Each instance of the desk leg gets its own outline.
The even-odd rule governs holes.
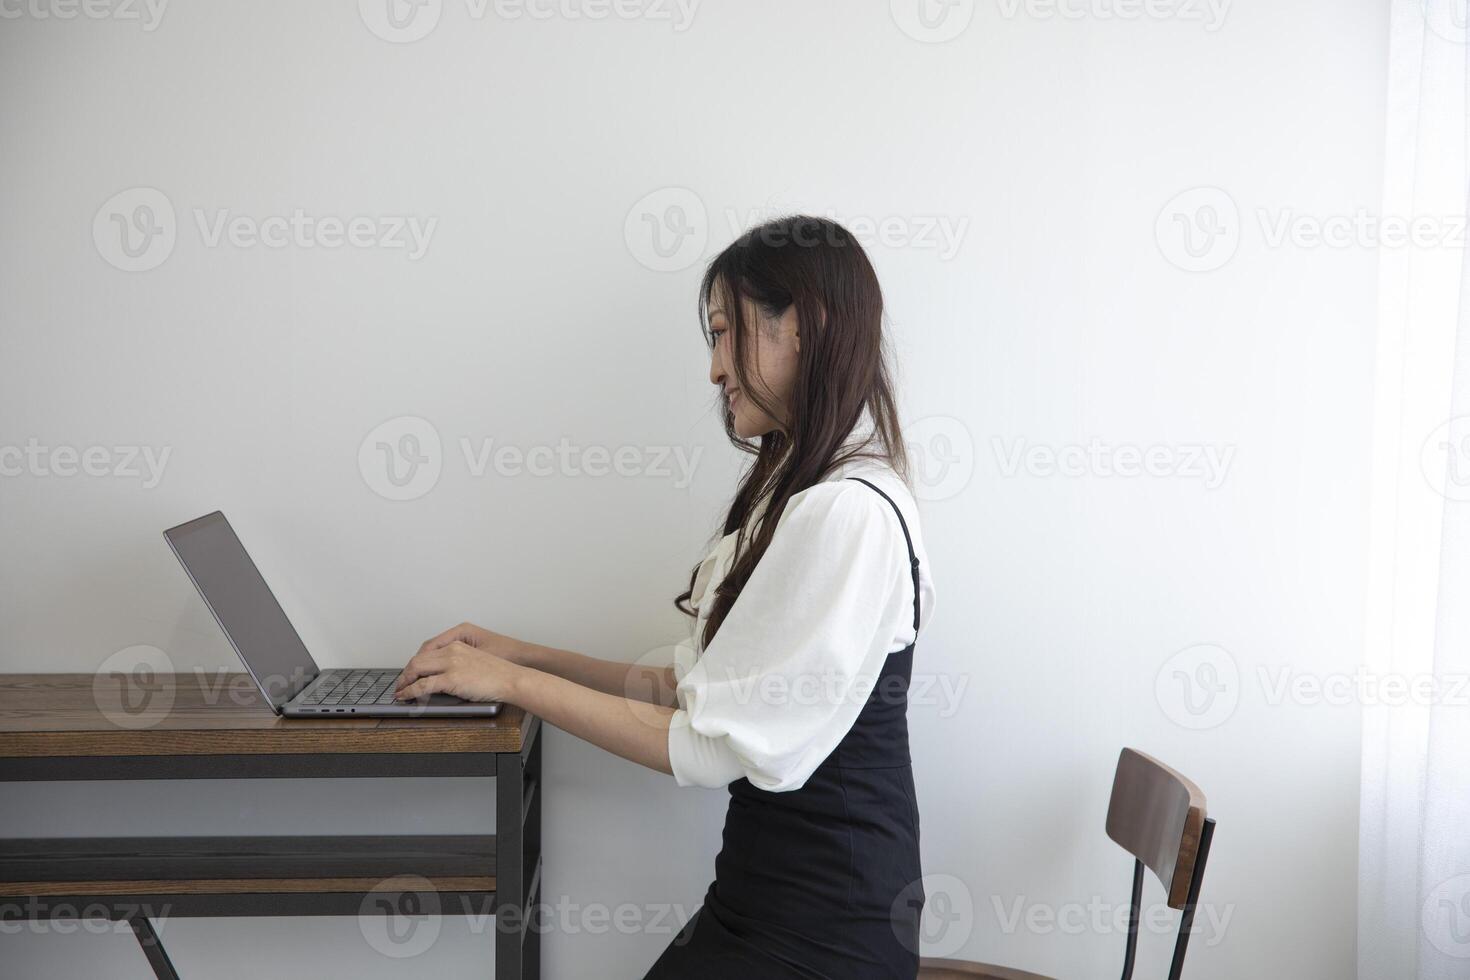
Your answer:
[[[544,907],[541,894],[542,873],[541,838],[541,814],[545,796],[541,764],[542,740],[542,726],[537,724],[532,734],[533,741],[527,758],[526,769],[530,782],[535,788],[531,798],[524,802],[523,843],[524,863],[530,878],[526,888],[528,907],[532,910],[528,931],[523,943],[523,980],[540,980],[540,950],[541,934],[547,928],[548,919],[546,915],[535,915],[536,910]]]
[[[154,973],[157,980],[179,980],[179,977],[147,916],[135,915],[126,918]]]
[[[539,980],[540,930],[533,913],[539,898],[541,863],[540,818],[544,794],[541,782],[541,724],[535,724],[524,752],[497,754],[496,893],[496,980]]]

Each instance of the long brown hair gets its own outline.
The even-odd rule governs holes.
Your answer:
[[[699,318],[707,343],[716,342],[709,325],[710,299],[718,290],[728,294],[727,313],[730,320],[731,365],[742,395],[772,418],[788,418],[787,427],[762,435],[757,443],[738,436],[728,408],[723,415],[726,432],[733,445],[755,457],[740,483],[723,525],[723,535],[740,530],[729,572],[716,588],[702,644],[709,645],[771,541],[777,523],[790,497],[820,482],[836,465],[860,455],[886,461],[905,480],[907,465],[887,361],[887,344],[883,329],[883,300],[876,274],[859,241],[843,226],[823,218],[799,215],[767,222],[744,233],[713,260],[704,275],[699,298]],[[743,300],[749,300],[765,317],[778,318],[794,306],[801,338],[797,374],[789,407],[766,404],[762,386],[749,384],[750,325]],[[872,437],[859,446],[843,445],[867,409],[874,423]],[[691,617],[697,614],[689,604],[699,566],[694,567],[688,589],[675,599],[676,606]],[[753,528],[745,526],[763,498],[767,502]]]

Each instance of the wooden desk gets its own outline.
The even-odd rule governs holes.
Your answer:
[[[247,674],[202,673],[160,675],[0,674],[0,781],[340,777],[493,776],[498,780],[495,836],[322,837],[46,838],[0,840],[0,917],[11,919],[102,917],[129,923],[160,980],[179,979],[149,920],[161,916],[352,915],[368,921],[382,915],[495,915],[495,977],[504,980],[539,978],[539,932],[529,927],[540,886],[541,767],[540,720],[508,704],[498,717],[478,719],[282,719],[263,700]],[[381,942],[396,942],[390,926]]]

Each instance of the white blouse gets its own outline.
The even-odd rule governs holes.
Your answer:
[[[912,574],[904,534],[892,507],[872,488],[847,477],[860,476],[884,490],[902,510],[920,565],[921,633],[933,614],[934,592],[913,495],[890,466],[867,458],[844,462],[819,484],[793,495],[779,520],[770,544],[706,650],[700,641],[718,583],[728,571],[736,536],[733,532],[720,540],[696,572],[690,603],[698,612],[689,643],[678,645],[674,666],[677,706],[668,732],[671,769],[678,785],[718,788],[745,776],[757,788],[775,792],[798,789],[849,731],[878,680],[886,656],[914,642]]]

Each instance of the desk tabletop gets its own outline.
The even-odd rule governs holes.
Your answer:
[[[287,719],[274,714],[246,673],[201,672],[134,676],[78,673],[0,674],[0,760],[81,757],[352,754],[520,753],[537,719],[517,707],[507,704],[498,716],[481,718],[374,718]]]

